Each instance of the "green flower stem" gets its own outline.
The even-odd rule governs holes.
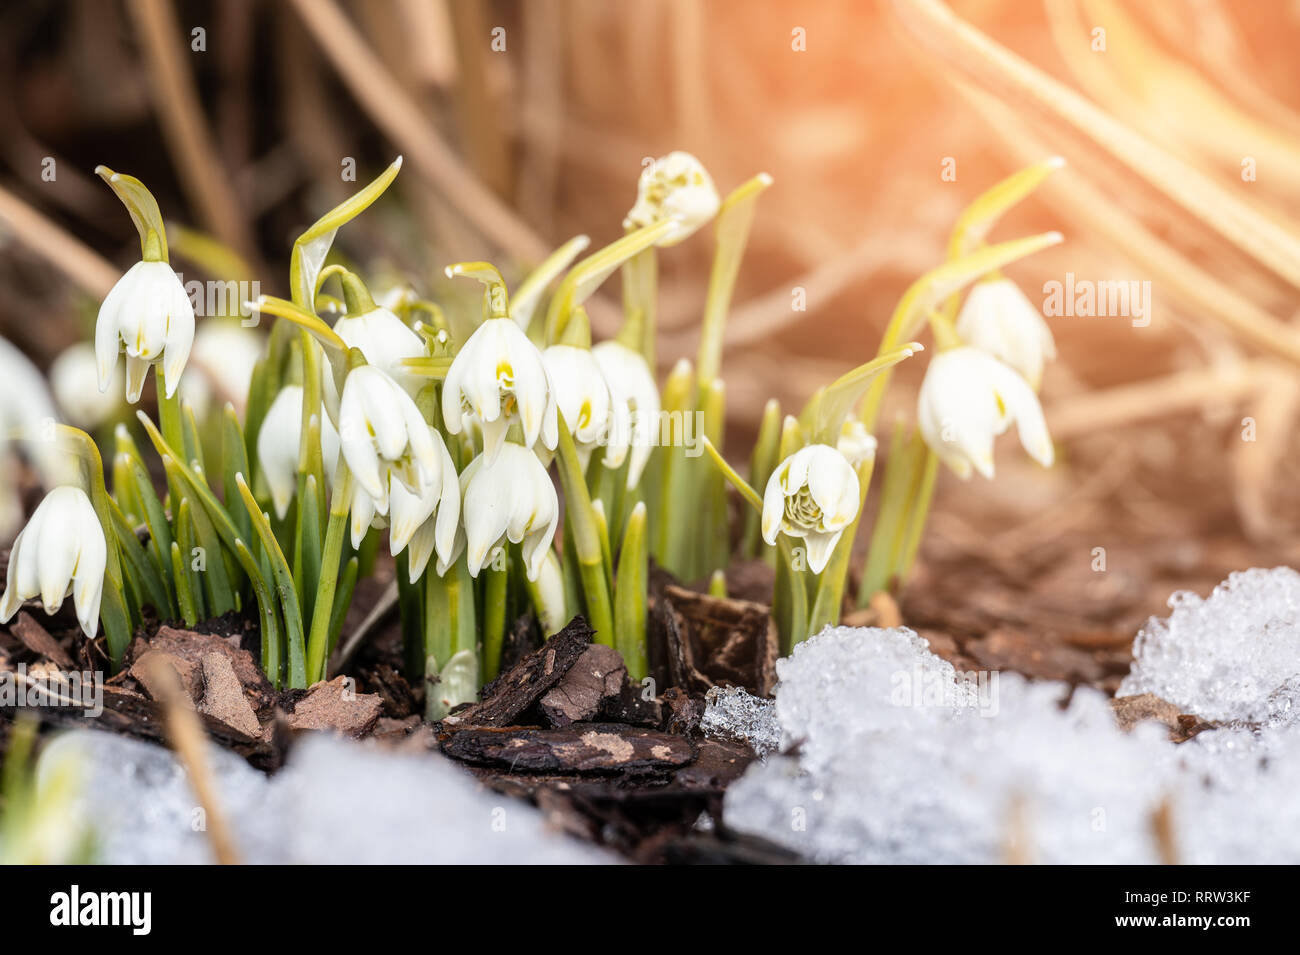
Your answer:
[[[872,532],[866,566],[859,585],[857,604],[860,608],[866,607],[877,592],[888,589],[897,564],[895,543],[899,538],[908,514],[924,444],[918,432],[905,433],[903,424],[899,421],[893,432],[877,516]]]
[[[901,560],[896,568],[896,574],[900,582],[906,580],[914,563],[933,498],[939,466],[939,458],[927,447],[920,486],[910,513],[902,549]]]
[[[659,486],[660,498],[656,513],[656,538],[651,550],[659,565],[684,578],[689,570],[681,556],[692,539],[691,530],[698,518],[693,509],[695,498],[690,493],[689,462],[682,449],[682,434],[675,424],[671,440],[657,450],[661,471]],[[685,421],[684,416],[694,412],[694,372],[689,362],[682,361],[675,366],[666,380],[662,398],[662,407],[669,421]]]
[[[483,674],[485,682],[494,680],[499,672],[506,625],[506,610],[509,569],[497,569],[490,565],[481,572],[484,577],[483,613],[484,617],[483,638]]]
[[[178,387],[171,398],[166,397],[167,385],[163,369],[163,363],[156,365],[156,384],[160,431],[168,445],[176,451],[183,453],[186,448],[182,415],[180,404],[180,391]],[[181,457],[185,464],[189,465],[193,459],[187,457]]]
[[[827,565],[817,579],[816,594],[808,622],[808,637],[820,633],[825,627],[838,624],[842,608],[853,547],[865,504],[874,466],[874,458],[857,465],[856,470],[859,482],[860,497],[857,515],[849,526],[845,528]]]
[[[696,529],[697,545],[695,549],[696,562],[690,579],[696,579],[727,566],[730,558],[730,535],[725,480],[704,461],[697,459],[689,459],[689,466],[696,475],[695,488],[707,516]],[[725,388],[722,380],[715,378],[701,392],[704,436],[717,447],[722,447],[725,429]]]
[[[327,651],[327,657],[332,654],[337,644],[355,589],[359,573],[359,559],[354,555],[348,559],[343,568],[331,613],[329,628],[329,643]]]
[[[173,575],[176,581],[182,620],[188,628],[197,625],[199,615],[187,569],[183,562],[180,546],[177,542],[173,542],[171,546],[170,561]]]
[[[751,455],[749,482],[754,489],[765,489],[769,478],[779,462],[777,457],[782,423],[780,403],[775,399],[770,399],[765,406],[756,442]],[[740,553],[743,557],[752,558],[760,554],[761,534],[761,514],[753,509],[745,509],[744,514]]]
[[[615,647],[623,657],[631,682],[638,683],[647,675],[649,668],[646,646],[646,625],[648,558],[646,546],[646,508],[644,502],[638,502],[632,510],[623,533],[623,543],[620,551],[615,590]]]
[[[561,413],[559,420],[558,468],[566,503],[566,523],[572,524],[576,558],[589,622],[595,631],[597,641],[613,647],[615,633],[611,600],[607,581],[611,576],[606,566],[597,521],[571,432]]]
[[[340,460],[332,497],[323,551],[320,562],[320,581],[307,642],[306,685],[310,685],[324,678],[326,659],[329,647],[329,629],[341,565],[341,561],[351,496],[352,478],[345,462]]]
[[[600,545],[602,566],[606,569],[610,576],[613,572],[613,561],[609,528],[602,500],[597,499],[592,501],[592,513],[598,535]],[[606,586],[612,588],[613,581],[611,577],[607,575]]]
[[[624,314],[628,317],[619,336],[621,342],[631,348],[640,351],[651,369],[657,368],[656,342],[657,330],[658,267],[657,248],[652,246],[639,252],[623,265],[623,298]],[[629,341],[624,339],[624,333],[628,336]]]

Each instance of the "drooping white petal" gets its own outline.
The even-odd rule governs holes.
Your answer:
[[[628,439],[631,449],[626,485],[630,490],[638,484],[657,437],[661,408],[659,392],[650,368],[641,354],[615,341],[606,341],[593,346],[592,353],[610,389],[615,428],[630,424]],[[612,440],[604,458],[608,466],[619,467],[623,460],[623,451]]]
[[[1045,362],[1055,358],[1056,352],[1053,336],[1040,310],[1034,306],[1015,283],[1004,277],[977,283],[970,291],[957,320],[956,331],[963,341],[994,356],[1021,374],[1035,390],[1040,384]]]

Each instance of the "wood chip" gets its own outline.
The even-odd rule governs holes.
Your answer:
[[[74,664],[72,658],[44,627],[26,612],[20,612],[17,618],[10,628],[13,635],[17,636],[28,649],[44,657],[62,669],[74,669]]]
[[[561,680],[542,697],[539,704],[543,714],[553,727],[564,727],[576,722],[591,720],[600,713],[606,702],[618,699],[627,680],[627,671],[621,654],[613,648],[600,644],[593,644],[588,646]]]
[[[165,662],[172,668],[192,703],[200,696],[202,688],[200,666],[181,657],[159,650],[149,650],[138,657],[130,667],[129,674],[143,686],[150,697],[155,700],[162,700],[168,689],[165,683],[160,683],[157,677],[157,661]]]
[[[234,730],[252,739],[260,735],[261,729],[255,713],[245,694],[243,686],[229,658],[219,653],[210,653],[202,658],[201,670],[203,682],[203,696],[197,706],[198,711],[220,721]]]
[[[294,730],[328,730],[359,739],[372,730],[379,718],[383,708],[382,698],[376,694],[356,693],[354,680],[340,675],[329,682],[320,682],[312,686],[302,698],[297,701],[288,717],[288,726]]]

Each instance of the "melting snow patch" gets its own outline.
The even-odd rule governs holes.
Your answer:
[[[775,715],[774,702],[751,694],[741,687],[713,687],[706,695],[706,708],[701,721],[701,729],[708,737],[746,742],[761,759],[778,748],[780,738],[780,729]]]
[[[1205,600],[1190,592],[1179,592],[1170,597],[1171,616],[1163,619],[1152,618],[1138,635],[1134,645],[1135,662],[1118,695],[1153,693],[1208,721],[1293,725],[1300,721],[1300,574],[1287,567],[1269,570],[1255,569],[1234,573]]]
[[[1300,862],[1300,805],[1291,797],[1300,783],[1300,731],[1283,727],[1257,732],[1239,728],[1207,732],[1180,746],[1169,742],[1164,728],[1149,722],[1127,734],[1118,729],[1104,694],[1050,682],[1032,683],[1011,673],[959,674],[910,630],[833,628],[798,646],[791,657],[779,662],[775,709],[781,732],[781,753],[751,767],[726,793],[723,819],[731,828],[759,834],[817,861],[868,863],[986,863],[1018,858],[1045,863],[1151,863],[1160,861],[1162,848],[1185,862]],[[1272,612],[1250,611],[1260,629],[1252,656],[1262,653],[1261,642],[1276,650],[1290,619],[1276,601]],[[1265,700],[1300,672],[1300,660],[1288,665],[1255,660],[1252,668]],[[1173,700],[1193,713],[1206,694],[1221,701],[1224,691],[1207,673],[1191,686],[1207,688]],[[1172,843],[1158,844],[1154,819],[1167,806],[1174,823]],[[1292,582],[1279,575],[1261,589],[1276,598]],[[1236,574],[1223,589],[1242,596]],[[1238,645],[1249,638],[1243,627],[1229,636]],[[1252,704],[1237,692],[1235,714]],[[1164,684],[1130,690],[1161,692]]]
[[[528,804],[484,790],[459,767],[437,754],[403,754],[326,735],[299,740],[282,772],[268,778],[231,753],[209,746],[209,755],[219,799],[243,862],[282,864],[492,864],[578,864],[616,861],[610,855],[548,829],[542,815]],[[73,731],[49,744],[43,761],[54,747],[76,747],[81,755],[85,817],[96,821],[98,861],[111,864],[180,864],[212,861],[210,847],[185,773],[166,748],[95,731]]]

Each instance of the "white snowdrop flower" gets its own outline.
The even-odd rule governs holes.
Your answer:
[[[410,390],[423,382],[402,365],[404,359],[421,357],[426,354],[424,342],[420,335],[387,308],[378,306],[362,314],[342,316],[334,325],[334,331],[349,347],[360,349],[368,364],[381,369]]]
[[[590,349],[566,345],[554,345],[543,351],[543,359],[552,387],[556,404],[572,433],[584,467],[594,445],[606,436],[611,412],[610,388]]]
[[[434,429],[429,429],[437,451],[438,468],[424,477],[419,494],[412,494],[397,481],[390,481],[389,519],[390,523],[390,550],[395,557],[408,547],[409,581],[414,584],[424,572],[431,555],[436,552],[438,556],[437,572],[442,575],[457,556],[456,545],[460,514],[460,486],[453,461],[440,433]]]
[[[701,162],[690,153],[675,151],[656,160],[642,171],[638,184],[638,194],[636,202],[626,217],[626,224],[637,227],[646,227],[667,219],[677,219],[679,225],[656,244],[662,247],[672,246],[683,241],[716,215],[720,205],[719,197],[711,178]]]
[[[99,390],[97,380],[97,358],[93,346],[87,343],[77,343],[64,350],[52,363],[49,370],[50,388],[60,409],[70,423],[87,430],[96,429],[112,419],[120,406],[120,397],[107,397]],[[115,369],[109,392],[122,391],[124,387],[120,370]]]
[[[918,403],[918,423],[922,434],[932,451],[963,479],[969,478],[972,468],[987,478],[994,476],[993,450],[994,438],[1005,432],[1013,421],[1017,424],[1020,440],[1027,453],[1044,466],[1052,466],[1054,451],[1039,401],[1030,386],[1017,372],[988,353],[968,345],[939,352],[930,362],[921,388]]]
[[[25,600],[39,596],[46,612],[53,615],[69,594],[73,595],[78,621],[87,636],[93,638],[96,632],[107,560],[107,544],[102,526],[88,496],[77,486],[59,486],[45,497],[13,544],[8,567],[5,593],[0,598],[0,622],[7,623],[16,613]]]
[[[213,405],[222,406],[229,401],[241,415],[246,407],[251,381],[256,364],[265,352],[265,340],[262,334],[233,320],[209,319],[200,324],[196,332],[187,372],[181,383],[181,395],[199,414]]]
[[[510,423],[517,419],[522,426],[526,447],[531,448],[540,438],[547,449],[554,450],[558,440],[556,405],[541,353],[514,321],[508,318],[489,318],[479,326],[456,354],[443,385],[443,418],[449,433],[460,434],[467,416],[472,416],[483,430],[485,454],[494,459],[503,445]]]
[[[126,391],[128,402],[135,403],[139,399],[147,371],[152,364],[162,362],[168,399],[174,394],[189,356],[195,335],[195,318],[192,305],[179,278],[165,261],[140,261],[124,274],[101,304],[96,325],[96,349],[100,390],[106,392],[120,351],[126,354]]]
[[[877,446],[877,440],[856,416],[850,415],[845,418],[835,448],[855,467],[875,457]]]
[[[761,520],[762,536],[769,545],[775,544],[779,533],[805,540],[809,569],[819,574],[826,565],[843,531],[856,518],[860,505],[860,485],[856,472],[844,455],[831,446],[815,444],[804,448],[788,457],[777,466],[766,485]]]
[[[559,514],[557,493],[545,468],[532,451],[513,443],[505,443],[494,462],[485,453],[474,459],[462,474],[463,520],[469,572],[476,578],[482,567],[491,562],[506,540],[522,545],[522,554],[528,579],[537,580],[555,533]]]
[[[591,352],[609,387],[612,401],[608,444],[605,449],[604,462],[608,467],[619,468],[632,449],[626,484],[629,489],[637,486],[656,439],[661,408],[659,392],[649,365],[640,353],[615,341],[606,341],[594,346]]]
[[[1041,382],[1045,362],[1056,357],[1054,338],[1040,310],[1034,306],[1015,283],[1004,278],[979,282],[973,287],[966,299],[956,324],[957,335],[967,344],[989,353],[1017,371],[1037,390]]]
[[[341,452],[359,486],[373,500],[376,514],[388,514],[390,478],[395,478],[412,494],[419,494],[424,481],[438,469],[439,461],[431,430],[412,399],[394,379],[378,368],[367,365],[352,369],[346,377],[340,402],[339,425]]]
[[[258,461],[271,492],[273,505],[278,518],[282,519],[286,516],[289,504],[296,492],[301,439],[304,390],[300,385],[289,385],[282,388],[268,410],[258,434],[257,447]],[[340,449],[339,435],[322,408],[320,412],[322,458],[327,478],[333,481]]]

